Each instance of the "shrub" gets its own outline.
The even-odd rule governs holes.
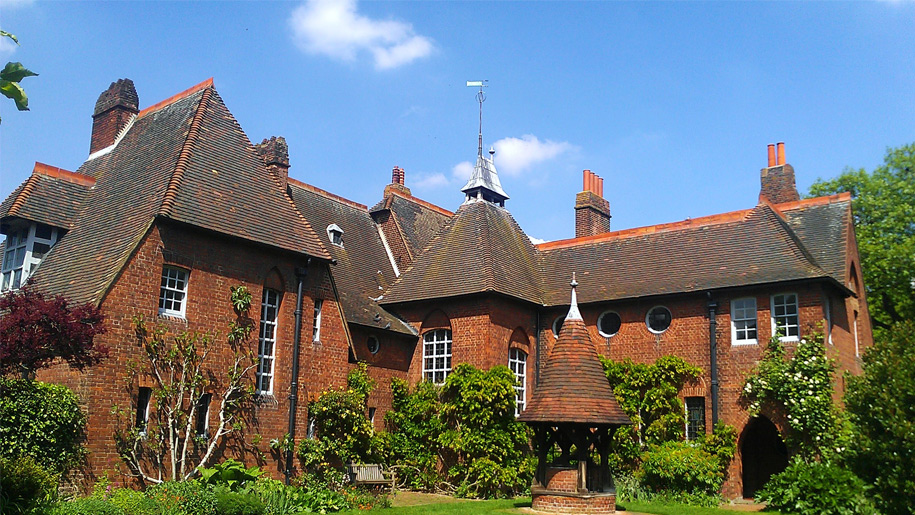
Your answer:
[[[655,446],[643,454],[641,466],[637,473],[638,478],[644,487],[655,493],[667,493],[675,496],[717,496],[724,478],[718,457],[708,453],[691,442],[674,441]],[[696,503],[695,499],[687,502]],[[699,504],[706,504],[703,500]]]
[[[805,463],[796,459],[785,471],[771,477],[762,490],[757,492],[757,500],[767,503],[768,507],[786,513],[802,515],[817,515],[825,513],[846,515],[865,514],[872,514],[876,511],[865,494],[865,486],[862,480],[846,469],[832,463]]]
[[[85,417],[80,408],[76,394],[64,386],[28,380],[0,378],[0,430],[0,456],[10,458],[30,456],[42,467],[54,472],[66,472],[81,462],[85,454],[82,442],[85,425]]]
[[[210,468],[198,467],[200,474],[200,481],[203,485],[214,486],[223,486],[233,491],[237,491],[247,483],[257,480],[260,476],[264,474],[264,471],[258,467],[254,466],[247,468],[241,463],[231,458],[221,463],[217,464]]]
[[[90,497],[66,502],[58,504],[51,513],[54,515],[128,515],[125,510],[106,500],[97,498]]]
[[[216,512],[220,515],[263,515],[265,512],[265,504],[253,494],[236,492],[231,490],[227,487],[217,487],[214,491],[216,502]]]
[[[216,515],[216,499],[213,490],[205,487],[197,481],[169,481],[150,487],[147,491],[147,496],[152,499],[165,511],[170,515]]]
[[[112,491],[107,498],[109,503],[123,510],[128,515],[159,515],[160,511],[156,502],[146,496],[144,492],[135,490],[128,488],[119,488]]]
[[[51,504],[56,495],[56,491],[58,478],[36,464],[32,458],[24,456],[14,459],[0,458],[0,513],[13,515],[31,513]]]

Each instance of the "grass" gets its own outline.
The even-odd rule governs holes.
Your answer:
[[[460,514],[512,514],[531,513],[520,508],[530,508],[531,498],[523,498],[484,501],[478,500],[459,499],[447,496],[406,492],[398,492],[394,499],[392,508],[370,510],[374,513],[382,513],[386,515],[417,515],[424,514],[437,515]],[[718,508],[706,508],[654,502],[627,502],[618,504],[617,510],[625,510],[631,513],[663,515],[747,515],[747,510],[733,510],[726,507]],[[353,515],[365,513],[365,511],[344,512]],[[780,515],[776,512],[766,512],[766,515]]]

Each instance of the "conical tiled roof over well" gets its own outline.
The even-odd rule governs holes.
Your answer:
[[[547,360],[541,376],[541,382],[528,406],[517,419],[529,423],[577,423],[591,426],[632,424],[630,420],[617,401],[608,381],[592,341],[579,312],[574,287],[578,284],[573,280],[573,286],[571,307],[560,332],[559,338]]]

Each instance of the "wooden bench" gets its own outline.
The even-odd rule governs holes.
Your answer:
[[[395,479],[393,472],[383,470],[381,465],[377,464],[347,464],[347,473],[352,483],[358,486],[368,486],[385,488],[389,488],[393,490]]]

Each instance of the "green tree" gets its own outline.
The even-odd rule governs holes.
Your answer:
[[[25,68],[20,62],[8,62],[0,73],[0,91],[4,96],[13,100],[18,110],[23,111],[29,110],[28,105],[28,98],[24,90],[19,83],[23,78],[31,76],[39,75]],[[18,45],[18,38],[14,35],[5,31],[0,30],[0,38],[9,38]]]
[[[851,444],[852,456],[850,460],[853,470],[864,480],[874,485],[878,507],[886,514],[908,513],[915,504],[915,365],[915,323],[908,321],[894,326],[864,354],[864,375],[849,378],[845,401],[856,435]]]
[[[875,328],[882,331],[897,321],[915,319],[915,143],[888,150],[884,164],[870,173],[862,169],[856,170],[848,169],[835,179],[818,181],[811,186],[810,194],[816,196],[845,192],[852,193],[857,240],[872,321]]]

